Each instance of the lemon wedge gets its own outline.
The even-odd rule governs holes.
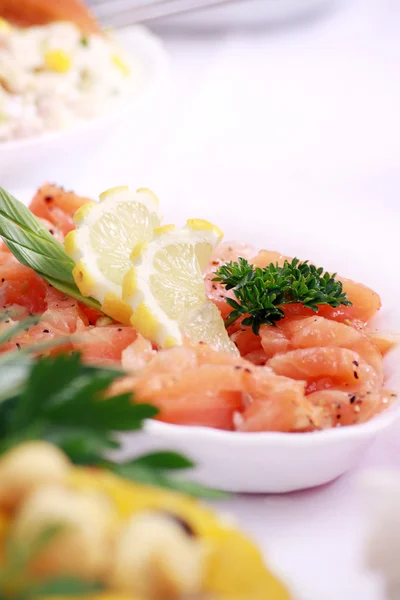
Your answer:
[[[144,336],[162,347],[182,344],[184,336],[194,341],[203,341],[221,350],[237,353],[236,347],[229,339],[221,314],[215,305],[207,299],[202,271],[206,265],[215,246],[221,241],[223,234],[217,227],[206,221],[199,219],[191,219],[182,230],[170,224],[155,229],[153,239],[146,243],[139,244],[132,253],[133,266],[124,277],[123,286],[123,301],[132,308],[131,324]]]
[[[128,187],[115,187],[100,195],[100,201],[85,204],[75,214],[76,229],[68,234],[65,239],[66,251],[76,263],[73,273],[75,281],[82,295],[94,297],[102,306],[104,312],[122,323],[129,324],[132,309],[121,300],[123,278],[132,265],[130,257],[133,249],[153,236],[153,231],[160,223],[157,198],[150,190],[140,189],[135,192],[130,191]]]

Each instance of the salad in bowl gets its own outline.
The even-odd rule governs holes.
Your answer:
[[[101,30],[84,5],[74,0],[54,3],[50,0],[27,0],[20,3],[0,2],[0,176],[3,184],[18,188],[22,171],[27,184],[36,185],[44,178],[44,165],[47,175],[55,179],[71,177],[88,163],[98,145],[103,144],[119,124],[134,123],[137,111],[165,75],[166,55],[160,40],[143,27],[134,27],[123,33],[106,32]],[[61,153],[70,156],[68,161],[57,160]]]
[[[194,445],[201,454],[199,467],[207,463],[213,485],[220,481],[222,469],[230,482],[220,486],[248,491],[285,491],[328,481],[352,466],[380,430],[398,416],[396,385],[385,371],[383,358],[397,345],[398,337],[395,332],[378,330],[369,323],[382,305],[378,294],[367,286],[332,274],[302,259],[285,257],[275,251],[257,250],[246,244],[222,243],[222,230],[204,219],[189,219],[183,228],[162,224],[158,198],[148,189],[113,188],[101,195],[98,203],[47,184],[38,191],[28,209],[3,190],[1,197],[0,235],[4,242],[0,257],[0,292],[4,311],[11,313],[2,326],[7,328],[28,315],[39,315],[39,322],[9,339],[0,349],[4,352],[67,336],[69,351],[79,351],[87,363],[122,367],[126,374],[113,384],[113,390],[156,405],[159,413],[149,427],[155,438],[177,444],[180,450]],[[266,477],[250,484],[246,479],[250,471],[259,472],[263,464]],[[255,468],[238,468],[238,457]],[[269,453],[280,459],[269,462]],[[234,485],[232,477],[242,481]]]
[[[40,135],[47,132],[69,128],[81,122],[107,113],[132,90],[135,83],[133,60],[111,37],[98,33],[84,33],[72,22],[57,22],[26,28],[15,27],[0,17],[0,142]]]

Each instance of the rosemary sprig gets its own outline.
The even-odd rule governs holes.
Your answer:
[[[222,283],[227,290],[233,290],[236,299],[226,298],[227,302],[233,309],[226,322],[227,327],[244,315],[243,325],[252,327],[254,333],[258,334],[260,326],[264,324],[274,325],[278,321],[284,317],[283,307],[287,304],[301,304],[317,313],[320,305],[327,305],[334,307],[351,304],[342,288],[342,283],[336,279],[336,273],[332,275],[306,261],[302,262],[295,257],[290,263],[287,259],[282,267],[272,263],[263,268],[256,267],[243,258],[239,258],[237,262],[230,262],[220,267],[216,272],[216,277],[212,280]]]
[[[76,285],[72,273],[75,263],[67,254],[64,248],[48,231],[34,214],[23,204],[5,190],[0,187],[0,236],[9,249],[21,264],[31,268],[39,275],[60,291],[91,307],[101,310],[99,303],[91,297],[83,297]]]

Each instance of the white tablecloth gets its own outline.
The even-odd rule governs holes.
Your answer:
[[[350,0],[341,2],[331,14],[295,28],[264,33],[221,33],[207,38],[191,33],[164,37],[171,56],[170,80],[144,113],[140,123],[135,122],[123,132],[118,131],[108,145],[95,155],[90,169],[81,180],[62,182],[70,187],[93,194],[117,183],[151,187],[162,199],[170,219],[177,213],[181,222],[189,211],[207,217],[207,205],[218,205],[222,223],[227,211],[261,214],[267,223],[271,215],[295,223],[306,233],[312,230],[323,240],[326,236],[371,250],[383,261],[385,252],[399,251],[398,232],[400,224],[400,0]],[[320,489],[280,497],[242,497],[231,500],[223,507],[236,514],[242,525],[260,542],[271,562],[285,575],[303,600],[384,600],[378,582],[363,571],[361,552],[365,527],[364,503],[357,486],[357,472]],[[379,440],[362,465],[400,463],[400,426]]]

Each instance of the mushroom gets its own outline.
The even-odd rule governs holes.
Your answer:
[[[113,562],[111,570],[111,584],[118,592],[138,595],[153,599],[175,600],[187,595],[191,596],[201,592],[204,576],[206,555],[204,546],[200,541],[187,533],[179,522],[162,513],[152,512],[144,512],[134,516],[128,521],[118,537],[115,544]]]
[[[14,448],[2,457],[0,461],[0,509],[7,510],[13,510],[32,492],[44,484],[55,483],[61,484],[66,481],[71,465],[67,457],[56,447],[48,443],[40,441],[31,441]]]
[[[57,486],[51,485],[42,487],[31,494],[16,513],[10,532],[12,543],[24,545],[35,543],[40,535],[55,528],[54,534],[45,546],[33,559],[30,568],[36,576],[74,576],[91,581],[102,577],[108,565],[112,537],[114,533],[117,516],[107,498],[96,493],[76,491]]]

